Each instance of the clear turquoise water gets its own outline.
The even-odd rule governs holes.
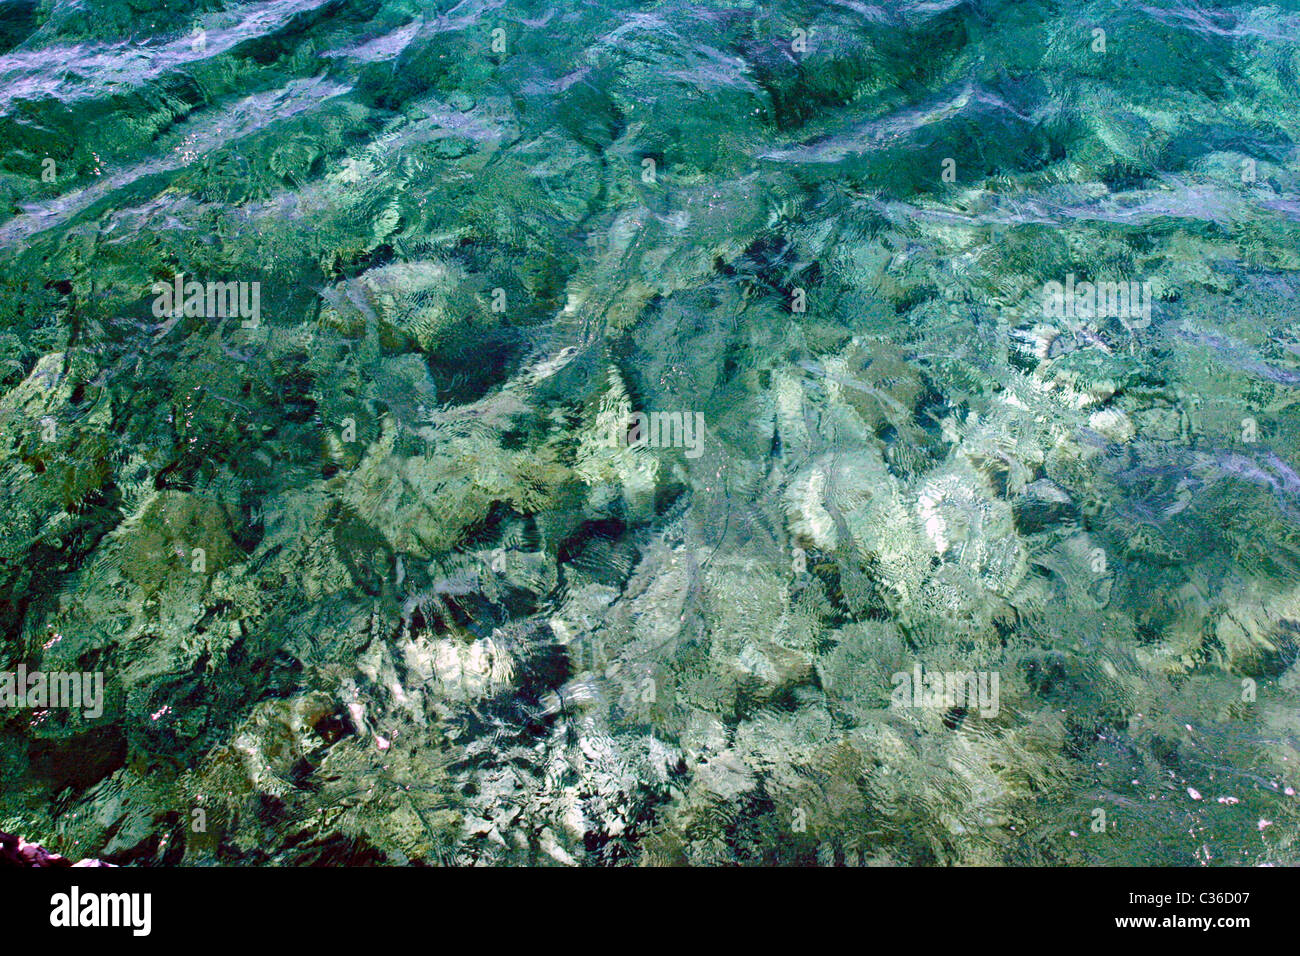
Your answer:
[[[0,669],[101,675],[103,713],[53,706],[0,709],[0,826],[66,854],[125,863],[892,864],[1294,864],[1300,752],[1300,475],[1296,399],[1300,376],[1300,6],[1211,3],[573,3],[273,2],[187,3],[0,2]],[[1056,284],[1135,283],[1148,306],[1072,315],[1052,307]],[[255,315],[159,303],[180,282],[236,283]],[[925,674],[984,680],[978,701],[899,693]]]

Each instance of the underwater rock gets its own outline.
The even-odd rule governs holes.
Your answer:
[[[813,661],[810,655],[771,644],[762,645],[748,644],[740,652],[736,666],[740,674],[743,690],[761,704],[788,693],[795,688],[808,682],[813,676]]]
[[[913,421],[920,400],[928,386],[923,374],[916,366],[908,362],[903,354],[885,344],[856,344],[842,356],[825,362],[825,374],[830,385],[832,398],[839,397],[857,411],[872,434],[878,434],[887,427],[910,432],[917,429]]]
[[[630,520],[645,520],[651,513],[660,470],[660,460],[649,446],[647,436],[638,436],[646,441],[629,441],[633,408],[621,376],[612,368],[608,374],[608,384],[595,403],[585,428],[578,433],[574,464],[575,474],[592,487],[609,482],[618,489]]]
[[[880,454],[873,449],[859,449],[850,454],[827,454],[813,461],[794,478],[786,493],[786,507],[790,532],[793,538],[803,546],[832,552],[842,545],[874,541],[880,530],[878,524],[886,521],[896,506],[898,482],[889,473]]]
[[[218,571],[231,566],[246,557],[231,537],[231,516],[218,502],[180,491],[164,490],[149,496],[142,504],[138,512],[123,522],[117,533],[121,540],[120,567],[125,578],[148,592],[164,586],[167,578],[179,574],[192,574],[200,562],[202,572]]]
[[[0,866],[15,867],[68,867],[73,865],[71,861],[57,854],[50,853],[38,844],[28,843],[18,836],[0,831]]]
[[[1089,419],[1089,427],[1111,442],[1122,443],[1132,440],[1136,434],[1136,428],[1126,414],[1118,408],[1108,407],[1093,413]]]
[[[1300,590],[1278,593],[1253,579],[1216,617],[1213,626],[1213,636],[1223,657],[1223,664],[1230,672],[1262,677],[1278,673],[1293,665],[1300,656]]]
[[[1014,528],[1012,508],[1008,502],[983,495],[970,476],[950,471],[925,480],[917,499],[916,512],[919,523],[940,561],[968,573],[987,590],[1003,596],[1008,595],[1024,577],[1028,566],[1024,549]]]
[[[1049,479],[1041,479],[1026,486],[1024,494],[1013,501],[1013,515],[1016,529],[1023,534],[1032,534],[1077,520],[1079,511],[1067,491]]]
[[[435,260],[382,266],[322,293],[327,306],[322,312],[321,323],[351,336],[363,335],[367,327],[373,327],[386,348],[396,351],[414,347],[426,352],[436,352],[452,339],[480,333],[490,324],[491,312],[486,301],[480,301],[470,289],[467,274],[457,265]]]
[[[39,844],[27,842],[21,836],[0,832],[0,867],[43,868],[86,867],[110,867],[114,865],[97,859],[89,858],[73,862],[58,854],[52,853]]]
[[[339,497],[351,514],[377,533],[393,552],[428,558],[455,545],[473,523],[486,517],[495,502],[507,502],[524,514],[538,509],[571,476],[552,449],[542,447],[536,452],[503,449],[486,429],[475,427],[472,418],[464,428],[445,427],[435,432],[441,439],[424,455],[405,455],[398,450],[398,429],[393,419],[385,417],[380,435],[354,470],[339,480]]]
[[[65,563],[58,557],[81,536],[104,532],[111,517],[93,505],[114,473],[115,450],[108,427],[111,420],[111,405],[99,391],[99,399],[91,404],[81,395],[94,368],[86,354],[54,352],[41,356],[24,379],[0,397],[0,493],[16,506],[0,509],[0,607],[10,607],[31,584]]]

